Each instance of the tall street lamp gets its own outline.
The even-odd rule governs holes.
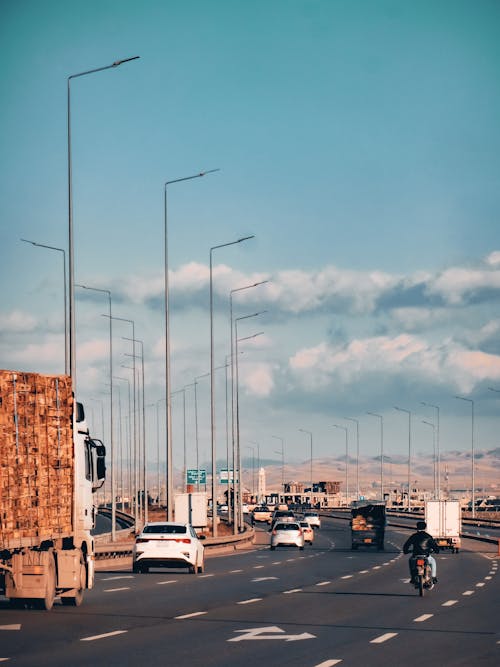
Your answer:
[[[111,443],[111,482],[112,504],[112,516],[111,538],[114,543],[116,537],[116,486],[115,463],[114,436],[113,403],[113,358],[112,335],[112,308],[111,291],[109,290],[86,286],[86,285],[77,284],[74,286],[87,290],[108,295],[109,315],[109,373],[110,395],[110,421]]]
[[[128,356],[135,356],[135,343],[139,343],[141,347],[141,353],[140,357],[141,361],[142,383],[142,428],[143,450],[143,470],[144,492],[144,505],[143,509],[144,513],[144,522],[148,522],[148,494],[147,471],[146,439],[145,422],[145,389],[144,366],[144,344],[142,340],[123,337],[124,340],[127,340],[132,342],[134,346],[134,355],[125,355]]]
[[[115,376],[114,375],[114,379],[120,381],[127,382],[128,394],[128,413],[127,417],[128,429],[128,464],[127,468],[128,488],[129,506],[132,501],[132,487],[131,483],[132,475],[131,477],[132,454],[132,444],[131,421],[131,394],[130,379],[121,377]]]
[[[215,383],[214,374],[214,346],[213,323],[213,251],[219,249],[235,245],[250,239],[254,238],[254,234],[249,236],[243,237],[231,242],[217,245],[210,248],[209,256],[210,278],[210,398],[211,408],[210,412],[211,418],[211,443],[212,465],[212,496],[213,518],[213,524],[212,528],[213,536],[217,537],[217,525],[215,512],[216,502],[216,454],[215,431],[215,402],[214,387]]]
[[[423,424],[432,427],[433,431],[433,436],[432,434],[433,442],[433,474],[434,498],[438,498],[437,491],[437,483],[436,479],[437,477],[436,454],[436,428],[435,424],[425,420],[421,420]]]
[[[408,414],[408,481],[407,479],[408,487],[408,495],[407,502],[408,512],[411,508],[411,501],[410,497],[411,493],[411,414],[413,414],[409,410],[395,406],[394,407],[395,409],[401,412]]]
[[[22,241],[30,244],[34,246],[44,248],[61,252],[63,257],[63,289],[64,311],[64,324],[65,346],[65,374],[69,376],[69,336],[67,318],[67,299],[66,276],[66,253],[64,249],[47,245],[24,239],[19,239]]]
[[[309,435],[310,439],[310,468],[311,490],[311,500],[312,502],[313,494],[313,436],[312,432],[306,430],[301,428],[297,429],[304,433]]]
[[[381,500],[384,501],[384,439],[383,420],[383,416],[377,413],[371,412],[367,412],[367,414],[375,417],[380,419],[380,447],[381,467],[380,472],[381,496]]]
[[[203,171],[191,176],[170,180],[164,183],[164,295],[165,317],[165,394],[167,398],[166,405],[166,488],[167,520],[173,521],[173,458],[171,412],[171,403],[170,399],[171,393],[170,328],[169,295],[169,284],[168,229],[167,206],[167,190],[169,185],[202,177],[207,174],[219,171],[219,169],[214,169]]]
[[[441,458],[440,451],[440,410],[439,406],[422,401],[421,400],[421,405],[422,405],[434,408],[436,411],[436,420],[435,443],[436,451],[435,455],[436,459],[436,494],[437,499],[441,499],[441,486],[440,463]]]
[[[359,420],[354,418],[344,417],[345,420],[353,422],[356,424],[356,495],[358,502],[360,499],[360,492],[359,469]]]
[[[344,430],[345,434],[345,487],[346,503],[346,507],[350,506],[349,505],[349,488],[348,465],[348,428],[344,426],[336,424],[331,425],[336,428]]]
[[[275,453],[279,453],[281,454],[282,462],[282,491],[284,494],[285,474],[285,464],[284,443],[284,438],[283,438],[279,436],[272,435],[271,437],[280,441],[281,443],[281,451]]]
[[[475,455],[474,432],[474,401],[475,400],[460,396],[455,396],[456,399],[462,400],[470,403],[471,407],[471,474],[472,496],[472,518],[475,518]]]
[[[139,58],[139,56],[134,56],[129,58],[118,60],[109,65],[75,74],[67,77],[67,146],[68,176],[68,239],[69,261],[69,373],[72,379],[72,386],[74,394],[76,389],[76,357],[75,338],[76,328],[75,323],[74,290],[75,285],[74,278],[74,252],[73,229],[73,206],[72,183],[72,164],[71,141],[71,81],[76,78],[88,75],[105,70],[117,67],[125,63]]]

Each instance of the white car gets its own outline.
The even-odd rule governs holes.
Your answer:
[[[314,530],[308,520],[303,519],[298,522],[304,534],[304,539],[306,543],[312,545],[314,538]]]
[[[270,549],[274,551],[277,546],[295,546],[302,550],[304,549],[304,533],[298,522],[287,521],[287,522],[277,521],[272,528],[271,533]]]
[[[137,536],[133,549],[133,572],[147,573],[150,567],[163,567],[188,568],[190,573],[202,573],[204,569],[204,547],[200,540],[205,536],[198,537],[193,527],[189,524],[174,522],[150,522],[145,524],[141,533]]]
[[[313,528],[317,528],[320,529],[321,527],[321,523],[320,518],[318,512],[312,511],[306,511],[303,518],[310,523]]]

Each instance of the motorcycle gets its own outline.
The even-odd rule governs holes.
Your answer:
[[[431,572],[431,568],[427,556],[423,555],[411,556],[414,575],[410,583],[412,583],[419,592],[419,596],[423,596],[425,590],[431,590],[434,586],[434,584]]]

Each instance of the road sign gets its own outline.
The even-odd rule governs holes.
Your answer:
[[[206,484],[206,469],[187,469],[186,474],[186,480],[187,484]]]
[[[247,640],[272,640],[279,639],[287,641],[295,641],[316,638],[316,636],[306,632],[294,635],[286,635],[284,630],[276,626],[270,626],[234,631],[241,634],[238,636],[228,640],[227,641],[233,642]]]
[[[239,479],[235,479],[233,472],[234,471],[230,471],[226,470],[221,470],[219,474],[219,480],[220,484],[226,484],[230,483],[233,484],[237,484]]]

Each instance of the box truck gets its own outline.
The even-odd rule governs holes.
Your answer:
[[[32,605],[48,610],[52,608],[55,597],[59,595],[63,605],[79,606],[83,599],[84,590],[94,585],[94,543],[91,533],[95,520],[94,492],[105,482],[105,449],[102,442],[90,437],[82,405],[73,399],[71,377],[0,370],[0,592],[17,606]]]
[[[447,548],[457,554],[461,546],[461,510],[459,500],[428,500],[425,505],[425,520],[427,524],[427,531],[435,540],[440,548]]]
[[[174,514],[176,522],[189,523],[195,528],[205,528],[208,524],[208,500],[206,492],[193,492],[189,493],[183,493],[175,495],[174,500]]]
[[[380,550],[384,550],[384,543],[386,520],[385,502],[355,501],[351,510],[351,545],[353,550],[357,550],[359,546],[373,546]]]

